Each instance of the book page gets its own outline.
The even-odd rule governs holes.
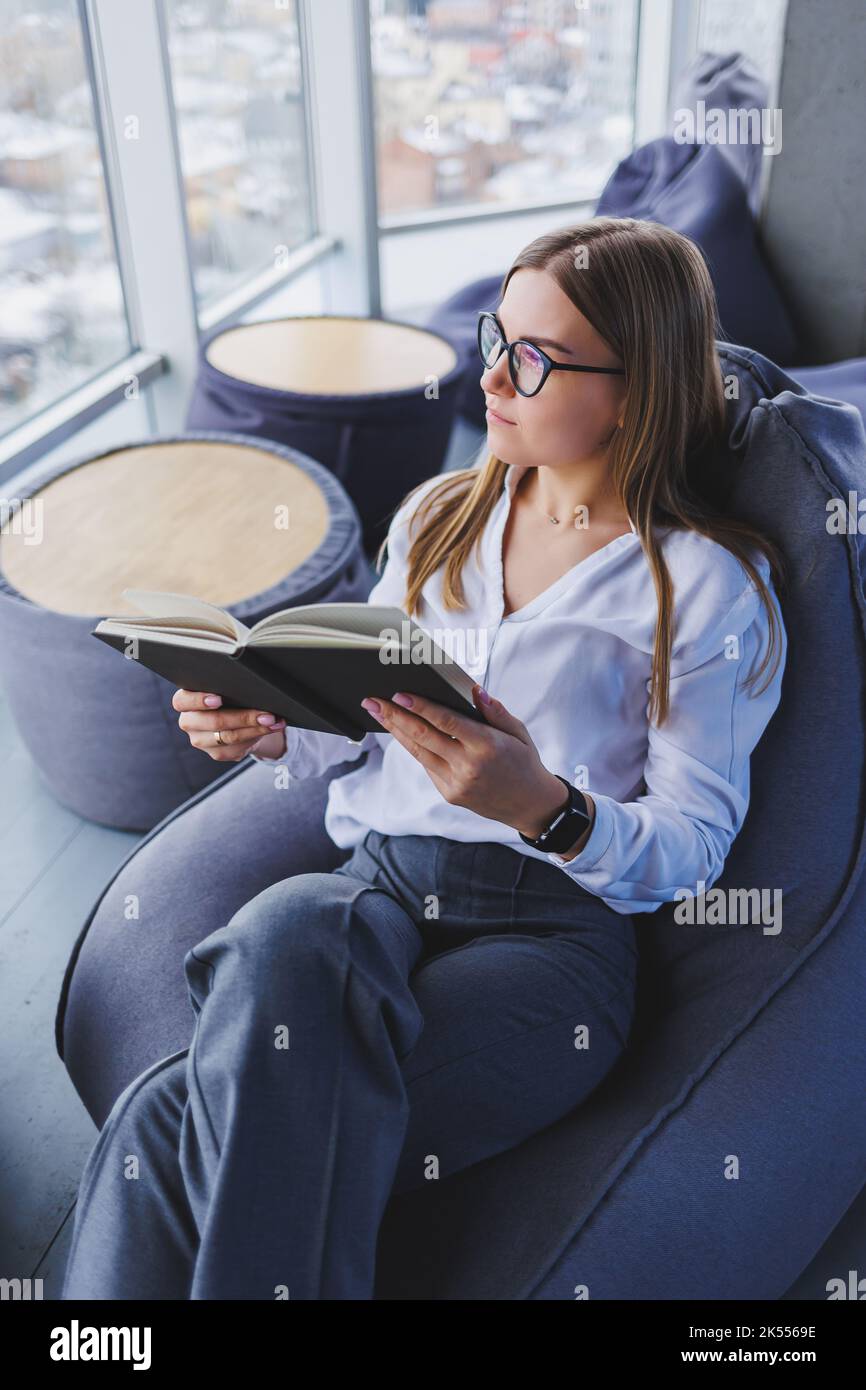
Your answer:
[[[93,630],[94,634],[103,632],[109,635],[115,634],[126,639],[140,636],[142,640],[154,643],[180,647],[190,652],[202,649],[217,652],[223,656],[234,656],[243,651],[243,645],[229,640],[222,635],[213,634],[205,635],[193,634],[188,631],[174,631],[170,628],[154,626],[148,629],[143,623],[139,629],[109,619],[99,622]]]
[[[412,621],[400,608],[381,605],[372,605],[362,602],[324,603],[283,610],[260,620],[251,629],[253,643],[257,634],[263,631],[284,630],[288,631],[299,625],[312,626],[321,630],[336,630],[379,638],[382,628],[395,628],[401,632],[401,623]]]
[[[95,630],[117,633],[132,638],[148,638],[161,641],[167,635],[186,640],[190,644],[219,644],[224,650],[235,651],[242,645],[226,632],[216,632],[211,628],[204,629],[192,620],[177,619],[124,617],[117,619],[102,619]]]
[[[190,595],[130,588],[124,588],[122,592],[124,597],[151,618],[166,619],[207,632],[214,630],[225,635],[238,642],[242,642],[251,630],[232,615],[219,607]],[[123,617],[115,617],[112,622],[124,622]]]
[[[284,647],[304,647],[311,648],[334,647],[379,650],[383,644],[379,637],[369,637],[361,634],[344,632],[308,626],[260,633],[250,639],[247,645],[251,648]]]

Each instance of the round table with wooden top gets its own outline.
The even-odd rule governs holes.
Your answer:
[[[364,601],[373,582],[356,510],[334,475],[298,451],[251,437],[192,431],[179,437],[135,444],[63,465],[12,502],[0,534],[0,674],[18,731],[58,800],[88,818],[123,829],[147,829],[227,769],[190,745],[170,704],[175,687],[137,663],[129,662],[90,634],[100,619],[141,613],[123,594],[125,587],[188,594],[227,609],[248,626],[276,611],[309,602]]]
[[[288,317],[238,325],[214,332],[201,343],[198,374],[186,421],[190,429],[237,430],[297,447],[330,469],[344,485],[361,515],[366,550],[370,555],[384,537],[392,513],[412,487],[443,469],[462,378],[457,348],[442,335],[411,324],[378,318],[338,315]]]

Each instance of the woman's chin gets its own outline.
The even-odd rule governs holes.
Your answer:
[[[487,439],[489,448],[504,462],[512,462],[510,455],[514,452],[508,447],[511,442],[508,438],[508,427],[497,428],[494,422],[488,422],[487,431]]]

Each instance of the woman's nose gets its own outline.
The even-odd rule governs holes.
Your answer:
[[[511,390],[512,386],[507,366],[507,352],[502,352],[494,364],[483,369],[480,383],[483,390],[500,393]]]

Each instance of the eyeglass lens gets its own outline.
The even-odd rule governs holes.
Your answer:
[[[523,392],[531,394],[537,389],[543,376],[544,364],[538,352],[526,343],[517,343],[514,352],[514,370],[516,377],[514,384]],[[482,323],[481,336],[481,355],[486,366],[490,367],[495,363],[502,349],[503,340],[495,322],[491,319],[483,319]]]

